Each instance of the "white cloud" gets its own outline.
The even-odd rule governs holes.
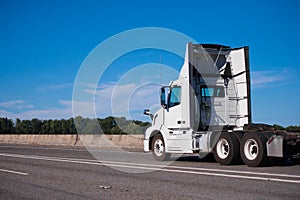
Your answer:
[[[89,97],[92,93],[92,98],[87,98],[85,101],[60,100],[58,101],[60,105],[56,108],[38,109],[33,109],[34,105],[25,104],[24,100],[19,100],[0,103],[0,104],[4,109],[0,110],[0,117],[4,117],[26,119],[38,118],[41,119],[55,119],[68,118],[80,115],[84,117],[98,117],[102,118],[108,116],[124,116],[130,119],[139,119],[143,117],[142,111],[146,108],[150,108],[154,105],[158,103],[159,95],[159,85],[154,83],[137,84],[135,83],[121,84],[107,83],[96,87],[95,91],[91,89],[93,87],[88,85],[84,93]],[[21,106],[31,108],[30,110],[12,112],[6,108],[12,107]]]
[[[120,76],[117,82],[103,83],[97,85],[92,83],[80,82],[76,83],[77,88],[73,94],[76,100],[82,102],[93,102],[85,106],[88,111],[81,109],[81,105],[78,105],[80,111],[89,113],[94,109],[98,117],[109,116],[107,115],[118,116],[123,116],[130,118],[131,113],[142,113],[145,108],[149,108],[154,104],[158,104],[159,94],[159,86],[162,82],[165,84],[178,77],[178,72],[170,67],[160,64],[152,63],[140,65],[135,67]]]
[[[13,109],[17,109],[21,110],[19,109],[29,108],[33,108],[35,107],[31,104],[27,104],[24,100],[11,100],[13,101],[2,102],[0,103],[0,107]]]
[[[143,109],[151,107],[153,104],[157,104],[157,101],[159,93],[158,91],[159,87],[157,84],[142,84],[128,83],[130,84],[117,85],[111,84],[105,85],[101,85],[103,86],[97,88],[96,95],[95,103],[96,111],[98,115],[104,115],[102,114],[117,116],[124,116],[130,119],[130,113],[139,112],[142,114]],[[92,91],[86,91],[90,93]]]
[[[131,84],[116,86],[110,84],[102,87],[96,91],[96,96],[95,101],[91,102],[83,102],[67,100],[59,100],[59,104],[60,104],[62,108],[40,109],[33,109],[21,112],[10,112],[6,110],[0,110],[0,117],[6,117],[14,119],[16,118],[25,119],[39,118],[40,119],[54,119],[69,118],[74,115],[76,116],[80,115],[84,117],[98,117],[102,118],[110,115],[117,116],[124,116],[130,118],[137,119],[138,116],[131,116],[131,114],[136,113],[141,113],[141,118],[143,109],[148,108],[157,103],[158,95],[158,86],[152,85],[139,86],[134,84]],[[6,103],[7,104],[1,103],[4,105],[9,105],[14,103],[12,102],[10,104]],[[74,108],[74,114],[73,112],[72,105]],[[15,103],[22,103],[21,101]]]
[[[5,110],[0,110],[0,117],[7,117],[13,119],[19,118],[22,119],[30,119],[34,118],[45,119],[59,119],[72,117],[72,107],[67,106],[64,108],[60,108],[62,109],[57,108],[49,109],[41,109],[29,110],[21,112],[9,112]]]
[[[73,85],[73,83],[64,83],[62,84],[47,85],[45,86],[38,86],[37,89],[39,91],[43,91],[56,90],[60,90],[68,88],[71,88]]]
[[[134,118],[131,117],[132,113],[141,113],[141,117],[144,109],[147,108],[151,108],[153,105],[158,104],[159,94],[159,84],[155,83],[145,83],[141,84],[137,83],[107,83],[96,86],[97,85],[85,85],[85,88],[83,88],[84,94],[83,92],[79,99],[85,99],[78,102],[72,104],[76,115],[87,116],[96,116],[102,118],[106,116],[124,116],[128,118]],[[73,102],[61,101],[60,103],[63,105],[71,105]],[[86,98],[83,96],[86,95]]]
[[[283,70],[285,71],[255,71],[251,72],[251,83],[253,88],[258,88],[271,87],[275,87],[279,85],[277,84],[282,84],[282,82],[288,78],[288,74],[287,71]]]
[[[10,112],[4,110],[0,110],[0,117],[6,117],[10,118],[14,118],[16,117],[11,117],[13,114]]]

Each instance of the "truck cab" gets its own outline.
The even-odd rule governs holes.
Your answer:
[[[156,113],[152,114],[149,110],[145,110],[144,114],[151,116],[152,121],[152,125],[146,130],[144,140],[144,151],[148,152],[152,149],[153,156],[158,160],[165,160],[169,158],[172,153],[198,153],[201,155],[214,152],[214,156],[219,163],[224,165],[236,163],[242,156],[243,161],[250,166],[257,166],[263,163],[265,156],[282,156],[283,147],[279,145],[272,149],[267,146],[267,141],[273,137],[272,144],[283,142],[283,136],[278,137],[273,133],[266,133],[259,135],[247,129],[253,126],[251,122],[250,81],[249,56],[249,49],[247,46],[238,48],[232,48],[228,46],[209,44],[196,44],[188,43],[186,46],[186,52],[183,65],[177,80],[171,81],[169,85],[160,87],[160,97],[161,107]],[[263,153],[257,149],[266,149]],[[246,147],[241,145],[249,145]]]

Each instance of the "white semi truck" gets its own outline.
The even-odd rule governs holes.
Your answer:
[[[173,81],[167,86],[162,86],[160,92],[161,108],[153,115],[147,108],[143,113],[150,116],[152,120],[152,125],[146,130],[144,138],[144,152],[152,151],[154,158],[161,161],[169,159],[172,153],[180,154],[197,153],[202,156],[212,152],[218,164],[225,165],[234,164],[242,160],[247,166],[258,166],[266,164],[273,157],[277,157],[286,158],[300,153],[300,137],[299,133],[289,133],[285,131],[277,131],[271,126],[260,124],[252,124],[251,116],[249,54],[249,47],[233,48],[221,45],[203,44],[196,44],[188,43],[186,49],[185,59],[179,75],[179,79]]]

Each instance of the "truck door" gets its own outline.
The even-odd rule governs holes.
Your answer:
[[[164,125],[167,129],[174,130],[178,130],[176,134],[180,134],[181,130],[190,128],[190,124],[189,115],[190,111],[189,96],[190,92],[188,86],[189,88],[189,85],[186,81],[182,80],[178,80],[173,82],[174,83],[170,86],[165,87],[161,88],[165,91],[162,91],[161,98],[161,104],[164,108],[164,115],[163,119],[164,121]],[[176,131],[172,132],[175,134],[175,132]]]
[[[181,97],[182,89],[181,85],[175,85],[173,86],[168,88],[167,95],[168,95],[166,99],[167,99],[167,108],[165,109],[164,116],[164,125],[169,129],[176,129],[174,130],[181,128],[182,121],[182,117],[181,113],[182,109],[181,101],[182,99]]]
[[[204,130],[208,128],[208,126],[221,126],[225,124],[226,123],[225,108],[225,99],[224,86],[208,85],[203,85],[201,86],[200,87],[200,96],[201,94],[200,101],[200,127],[203,131]]]

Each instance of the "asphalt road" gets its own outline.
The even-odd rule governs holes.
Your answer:
[[[287,166],[280,164],[274,166],[255,168],[250,168],[244,165],[222,166],[210,159],[200,160],[195,156],[183,157],[162,168],[156,164],[131,163],[124,161],[115,161],[99,162],[85,149],[81,147],[60,147],[0,144],[0,199],[286,199],[300,199],[300,162],[296,159],[293,165]],[[135,170],[134,173],[126,172],[128,169]],[[124,155],[132,152],[123,152]]]

